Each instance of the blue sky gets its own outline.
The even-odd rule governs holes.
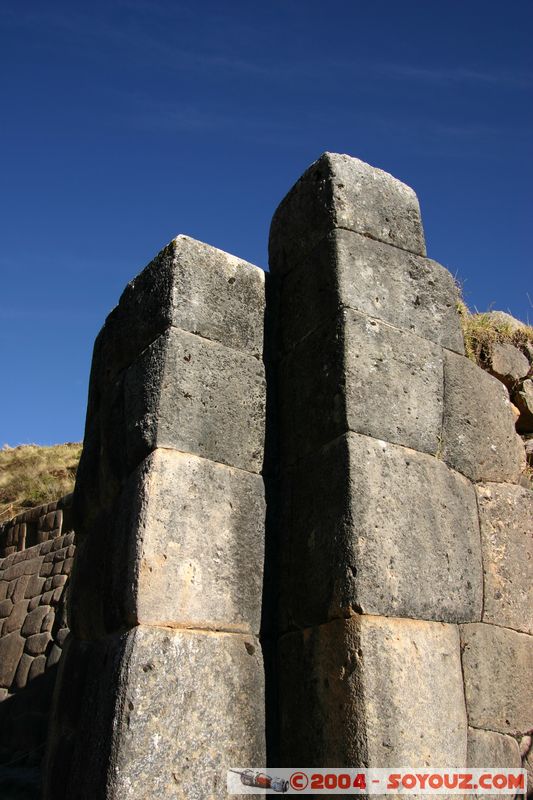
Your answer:
[[[413,186],[420,198],[430,256],[447,266],[462,281],[468,305],[485,311],[491,304],[533,322],[531,253],[533,162],[533,4],[528,0],[507,3],[475,0],[419,0],[239,2],[183,2],[132,0],[82,2],[0,2],[1,50],[1,164],[0,340],[3,380],[0,395],[0,444],[51,443],[82,439],[92,342],[125,285],[174,235],[184,232],[265,267],[269,223],[276,205],[305,168],[325,150],[349,153],[386,170]]]

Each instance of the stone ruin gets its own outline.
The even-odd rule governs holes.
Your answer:
[[[518,767],[528,750],[533,719],[532,491],[520,484],[525,450],[516,432],[507,388],[465,357],[454,280],[445,268],[427,257],[416,193],[393,177],[352,157],[326,153],[307,170],[276,210],[270,231],[270,273],[186,236],[177,236],[127,287],[96,340],[91,373],[85,437],[74,497],[17,517],[0,529],[0,713],[2,717],[0,785],[27,792],[12,797],[39,798],[40,766],[44,800],[202,799],[226,797],[226,769],[231,766]]]

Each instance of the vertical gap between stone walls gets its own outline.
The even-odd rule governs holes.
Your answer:
[[[475,495],[476,505],[478,524],[480,544],[481,569],[482,571],[481,578],[482,594],[482,598],[480,622],[483,622],[485,609],[485,564],[483,546],[482,524],[479,497],[477,488],[480,484],[472,483],[473,488]]]
[[[265,370],[266,392],[264,458],[262,471],[265,493],[265,533],[261,619],[259,637],[263,657],[265,688],[265,718],[266,766],[279,766],[279,678],[278,673],[279,557],[281,482],[279,452],[278,370],[280,358],[279,304],[280,300],[280,282],[269,273],[265,273],[265,299],[263,361]]]
[[[467,743],[467,764],[464,766],[468,766],[468,737],[469,719],[468,706],[466,692],[466,687],[465,674],[463,660],[463,639],[461,625],[459,624],[456,626],[458,630],[459,639],[461,675],[463,691],[463,698],[465,710],[466,721],[467,727],[466,731]]]
[[[442,409],[440,429],[438,438],[437,449],[435,455],[436,459],[442,460],[444,451],[444,430],[445,420],[446,398],[446,375],[445,360],[446,352],[445,348],[441,347],[442,361]]]

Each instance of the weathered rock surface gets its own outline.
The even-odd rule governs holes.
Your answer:
[[[533,439],[529,439],[524,443],[527,463],[531,466],[533,466]]]
[[[263,364],[251,356],[172,327],[148,347],[127,371],[125,383],[125,412],[128,459],[132,467],[157,447],[169,447],[258,473],[262,467],[265,424],[265,381]]]
[[[362,616],[332,622],[318,627],[284,636],[280,642],[282,716],[281,721],[283,762],[289,764],[320,764],[326,766],[350,766],[389,767],[393,764],[427,766],[458,766],[466,764],[467,735],[460,658],[459,635],[456,626],[412,620]],[[302,709],[305,709],[305,724],[302,724]]]
[[[308,256],[300,268],[293,271],[284,279],[281,310],[283,345],[286,351],[325,321],[334,317],[343,306],[415,334],[460,353],[465,351],[456,307],[459,296],[457,286],[449,271],[435,262],[343,229],[337,229],[324,238]]]
[[[15,676],[19,661],[23,653],[25,641],[18,630],[15,630],[10,633],[2,635],[0,639],[0,687],[9,688]]]
[[[132,630],[91,643],[70,639],[60,665],[59,687],[48,742],[45,798],[91,800],[105,796],[107,800],[151,800],[155,797],[197,800],[226,797],[226,769],[233,765],[263,766],[265,762],[263,672],[259,641],[250,636],[178,630],[140,626]]]
[[[530,369],[529,361],[523,353],[511,344],[498,342],[493,345],[491,349],[490,360],[491,373],[507,386],[510,390],[523,378],[527,375]]]
[[[468,727],[468,766],[475,768],[500,768],[519,769],[521,765],[520,753],[516,740],[510,736],[497,733],[492,731],[475,729]]]
[[[533,492],[522,487],[502,484],[486,484],[477,488],[481,527],[484,573],[484,600],[483,621],[500,625],[533,634]]]
[[[515,403],[520,413],[520,416],[517,422],[516,428],[521,433],[533,433],[533,380],[528,380],[524,381],[520,390],[513,397]]]
[[[410,447],[420,451],[435,453],[439,445],[443,403],[443,373],[442,350],[436,345],[415,335],[349,310],[342,310],[334,324],[326,324],[306,338],[297,349],[284,359],[281,366],[282,404],[282,448],[287,462],[292,462],[349,430]]]
[[[524,465],[524,450],[521,440],[516,434],[507,390],[497,379],[489,375],[466,358],[445,350],[444,371],[445,389],[442,456],[447,463],[474,481],[517,482]]]
[[[332,153],[325,153],[311,165],[286,196],[274,214],[270,234],[270,267],[273,273],[285,273],[299,265],[307,253],[334,228],[343,228],[420,255],[425,256],[425,245],[418,200],[413,190],[390,175],[350,156]]]
[[[115,589],[116,596],[124,598],[128,622],[187,627],[259,632],[263,573],[265,509],[262,477],[187,454],[168,450],[156,450],[138,469],[131,479],[121,502],[117,524],[125,532],[116,539],[128,543],[117,555],[114,574],[124,579]],[[128,566],[126,571],[120,569],[120,561],[126,559]]]
[[[110,775],[110,800],[148,800],[155,797],[189,800],[226,797],[226,770],[233,765],[259,766],[265,763],[264,726],[260,723],[264,715],[263,669],[260,645],[256,639],[237,635],[163,630],[141,626],[129,634],[130,655],[122,679],[122,716],[117,722],[121,732]]]
[[[109,315],[95,345],[95,365],[107,376],[115,375],[133,361],[136,356],[171,325],[203,337],[258,356],[262,354],[265,282],[264,271],[238,258],[188,236],[180,235],[171,241],[142,272],[131,281],[124,291],[117,306]]]
[[[533,681],[533,640],[531,636],[501,627],[482,623],[461,626],[462,658],[468,719],[471,726],[514,735],[527,731],[532,727],[533,713],[533,698],[531,692]]]
[[[287,477],[289,487],[282,526],[285,533],[281,580],[283,628],[321,623],[356,609],[365,613],[439,620],[451,622],[480,620],[482,603],[482,572],[478,520],[475,493],[470,482],[435,458],[364,436],[350,434],[337,440],[312,457],[301,462]]]

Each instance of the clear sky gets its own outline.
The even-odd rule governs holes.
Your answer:
[[[82,439],[92,343],[107,313],[114,306],[125,284],[177,233],[187,233],[266,268],[268,228],[275,206],[307,166],[326,150],[349,153],[386,170],[415,188],[420,198],[430,256],[447,266],[462,281],[468,305],[482,311],[493,305],[533,322],[532,249],[533,7],[531,0],[416,0],[329,0],[272,0],[268,2],[129,0],[79,2],[0,0],[1,163],[0,340],[3,379],[0,394],[0,444],[51,443]]]

